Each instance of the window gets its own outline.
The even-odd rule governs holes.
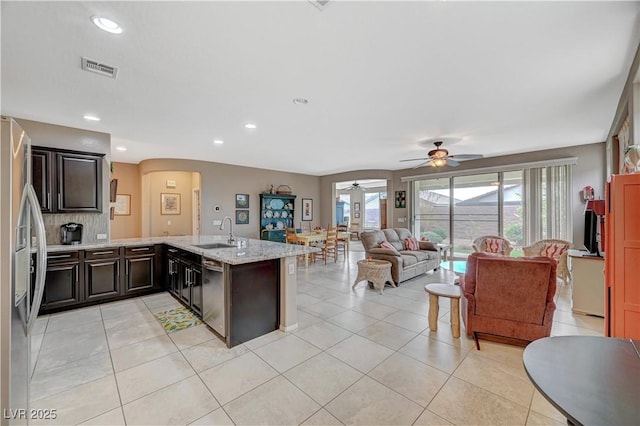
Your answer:
[[[572,241],[572,231],[570,198],[571,182],[571,165],[565,165],[501,171],[489,173],[434,178],[413,181],[414,233],[435,242],[452,244],[454,256],[465,257],[472,251],[472,243],[474,239],[483,235],[501,235],[508,239],[514,248],[512,255],[522,255],[521,247],[547,237]]]

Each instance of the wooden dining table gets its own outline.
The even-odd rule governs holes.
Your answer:
[[[325,229],[325,231],[318,231],[308,232],[296,233],[297,239],[301,242],[306,246],[310,246],[312,243],[325,241],[327,237],[327,233]],[[337,237],[340,240],[346,240],[346,247],[347,253],[349,250],[349,232],[338,232]],[[309,263],[309,256],[308,252],[305,256],[305,266],[308,267]]]

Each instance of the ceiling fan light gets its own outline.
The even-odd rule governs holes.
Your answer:
[[[432,160],[432,163],[434,167],[441,167],[445,166],[447,162],[445,158],[436,158]]]

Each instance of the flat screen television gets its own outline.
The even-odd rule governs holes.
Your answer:
[[[591,255],[600,256],[598,248],[597,233],[598,221],[598,217],[594,211],[590,210],[585,210],[584,245],[586,249]]]

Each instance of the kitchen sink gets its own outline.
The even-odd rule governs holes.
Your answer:
[[[235,245],[224,243],[220,243],[216,242],[216,243],[201,244],[192,246],[205,249],[230,248],[235,247]]]

